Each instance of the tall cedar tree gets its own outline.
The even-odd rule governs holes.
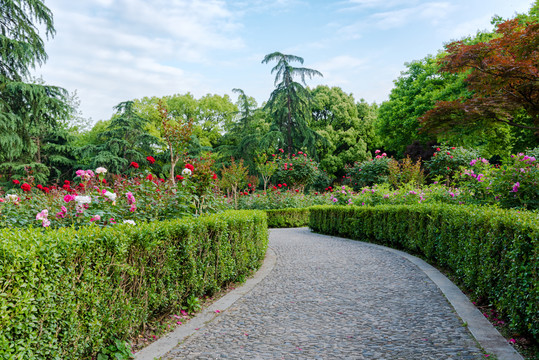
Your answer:
[[[323,76],[319,71],[302,67],[292,67],[289,62],[298,62],[303,65],[303,58],[293,55],[287,55],[279,52],[275,52],[265,56],[262,62],[266,64],[273,61],[278,63],[272,68],[271,73],[276,73],[274,85],[275,83],[276,88],[271,94],[266,106],[269,110],[273,118],[273,127],[268,136],[272,137],[276,135],[282,137],[284,141],[284,146],[290,155],[297,150],[304,148],[308,149],[312,154],[315,149],[315,140],[320,136],[308,126],[308,118],[311,113],[309,102],[309,91],[302,84],[306,86],[305,77]],[[294,81],[295,76],[299,76],[301,83]]]
[[[48,167],[42,164],[42,140],[58,128],[57,120],[68,116],[72,110],[66,102],[68,92],[58,87],[26,82],[32,68],[44,63],[47,58],[43,40],[40,36],[36,24],[41,25],[47,38],[54,35],[52,12],[40,0],[0,0],[0,164],[0,172],[10,175],[30,171],[40,175],[38,181],[44,181],[49,171]]]
[[[539,23],[535,21],[521,24],[517,18],[499,24],[496,31],[499,36],[489,41],[467,46],[461,41],[451,43],[446,46],[448,55],[440,60],[441,71],[453,73],[469,72],[467,79],[468,88],[474,93],[470,99],[451,101],[438,101],[436,107],[419,118],[423,130],[435,133],[447,131],[457,125],[472,125],[482,122],[499,122],[522,128],[535,130],[539,137]],[[530,123],[521,123],[514,121],[515,115],[524,109],[530,119]]]

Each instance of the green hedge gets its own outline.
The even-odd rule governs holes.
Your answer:
[[[267,215],[268,219],[268,228],[281,228],[302,227],[307,226],[309,222],[309,208],[288,208],[284,209],[276,209],[266,210]]]
[[[66,228],[55,230],[31,229],[20,231],[0,230],[0,359],[90,359],[116,338],[125,339],[137,334],[145,323],[170,311],[177,311],[189,294],[198,296],[214,292],[228,282],[240,279],[258,267],[265,254],[268,238],[266,215],[263,211],[231,211],[205,217],[158,222],[136,225],[120,225],[102,229],[94,225],[77,230]]]
[[[539,218],[537,213],[504,210],[486,207],[459,206],[428,204],[430,205],[360,207],[332,206],[312,207],[309,225],[316,232],[372,242],[392,247],[403,249],[408,252],[421,254],[432,263],[452,271],[462,285],[476,296],[491,301],[508,317],[511,326],[514,330],[531,335],[535,340],[539,340]]]

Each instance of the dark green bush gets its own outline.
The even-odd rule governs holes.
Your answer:
[[[268,228],[281,228],[302,227],[307,226],[309,221],[309,208],[288,208],[284,209],[280,209],[266,210],[267,215],[268,219]]]
[[[96,226],[90,226],[79,229],[65,228],[57,230],[32,229],[16,231],[0,230],[0,359],[90,359],[107,346],[114,343],[115,338],[124,340],[138,333],[144,324],[170,311],[178,311],[188,295],[199,296],[212,293],[227,283],[243,277],[258,267],[265,254],[268,241],[266,215],[261,211],[231,211],[199,218],[147,223],[134,226],[126,224],[103,229]]]
[[[431,262],[451,271],[462,285],[476,297],[487,299],[506,315],[510,322],[510,327],[519,332],[528,334],[537,341],[539,336],[539,219],[536,213],[476,206],[458,206],[443,204],[419,204],[417,205],[382,205],[373,207],[335,206],[321,206],[311,207],[309,226],[316,232],[372,242],[421,254]]]

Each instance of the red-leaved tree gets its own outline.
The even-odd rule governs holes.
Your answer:
[[[425,113],[419,120],[422,125],[422,130],[438,133],[450,130],[455,126],[479,126],[490,123],[499,122],[536,131],[539,136],[539,23],[535,22],[523,24],[516,18],[499,24],[496,31],[498,36],[486,42],[468,45],[459,40],[446,45],[447,55],[440,60],[440,71],[454,73],[469,72],[467,79],[468,88],[471,92],[470,98],[453,101],[437,101],[435,108]],[[524,110],[530,119],[529,123],[515,122],[515,113]]]

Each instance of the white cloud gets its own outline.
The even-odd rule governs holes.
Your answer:
[[[419,21],[426,21],[432,25],[436,25],[441,21],[448,18],[453,9],[452,5],[447,2],[431,2],[414,7],[410,7],[393,11],[383,12],[377,13],[371,16],[375,23],[376,27],[386,30],[402,26]]]

